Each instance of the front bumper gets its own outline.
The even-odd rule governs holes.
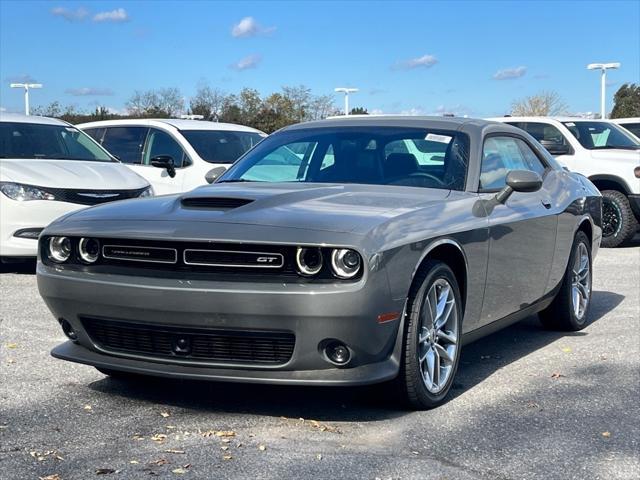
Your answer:
[[[400,349],[400,319],[383,323],[378,322],[378,315],[391,312],[402,312],[404,302],[391,299],[386,273],[382,270],[366,275],[357,283],[256,283],[191,280],[98,274],[69,271],[39,263],[37,269],[39,291],[56,318],[67,320],[78,334],[77,343],[68,341],[51,351],[54,357],[109,369],[159,376],[244,382],[339,385],[354,385],[380,382],[393,378],[398,372]],[[285,364],[275,365],[238,364],[207,362],[198,363],[180,358],[162,358],[147,355],[108,351],[96,344],[83,327],[80,317],[98,317],[158,326],[206,329],[269,330],[287,331],[295,334],[295,345],[290,359]],[[337,367],[328,361],[320,346],[329,339],[339,340],[348,346],[352,355],[347,367]]]
[[[38,244],[37,239],[16,237],[14,235],[18,230],[44,228],[56,219],[68,213],[86,207],[81,205],[63,202],[38,200],[21,202],[12,200],[0,194],[0,257],[36,257]]]

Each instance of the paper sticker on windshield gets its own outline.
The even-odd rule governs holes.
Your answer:
[[[452,136],[441,135],[432,133],[428,133],[424,140],[448,144],[452,140]]]
[[[575,127],[575,123],[573,122],[568,122],[564,124],[568,127]]]

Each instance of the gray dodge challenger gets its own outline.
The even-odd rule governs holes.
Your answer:
[[[183,194],[120,202],[85,209],[56,220],[39,236],[38,289],[69,340],[52,350],[53,357],[94,366],[107,375],[129,376],[139,374],[177,378],[307,385],[352,385],[388,382],[412,408],[431,408],[444,401],[455,377],[463,344],[536,313],[545,327],[576,331],[588,324],[593,260],[601,240],[601,196],[586,178],[563,169],[528,133],[508,125],[469,119],[371,116],[338,118],[286,127],[262,141],[224,173],[209,172],[210,184]],[[170,166],[172,160],[164,155],[158,165]]]

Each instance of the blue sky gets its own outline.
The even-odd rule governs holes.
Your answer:
[[[439,113],[447,111],[474,116],[500,115],[507,112],[513,100],[545,90],[557,91],[573,112],[599,111],[599,73],[585,70],[588,63],[620,61],[623,68],[609,73],[608,110],[615,90],[624,82],[640,82],[640,0],[627,1],[449,2],[331,2],[87,1],[81,2],[0,0],[0,107],[8,111],[22,110],[22,94],[7,85],[13,81],[34,80],[44,84],[44,89],[32,92],[31,105],[47,104],[55,100],[87,110],[98,104],[120,111],[134,90],[177,86],[188,100],[202,81],[232,94],[247,86],[268,94],[285,85],[307,85],[317,94],[332,94],[335,86],[353,86],[361,88],[352,98],[352,105],[387,113]],[[342,99],[336,96],[336,106],[342,105]]]

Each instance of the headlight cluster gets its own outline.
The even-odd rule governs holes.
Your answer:
[[[342,279],[351,279],[357,276],[362,270],[362,259],[359,253],[354,250],[344,248],[324,249],[316,247],[298,247],[296,250],[296,266],[299,274],[306,277],[312,277],[320,273],[325,265],[325,255],[328,257],[327,262],[333,276]]]
[[[138,198],[142,198],[154,196],[156,194],[155,193],[152,186],[148,186],[145,190],[142,191],[138,197]]]
[[[0,190],[4,195],[13,200],[18,201],[43,200],[56,200],[56,197],[52,194],[42,189],[33,186],[9,182],[2,182],[0,185]]]
[[[55,263],[64,263],[70,259],[74,250],[72,240],[68,237],[50,237],[46,243],[46,253],[48,258]],[[98,260],[100,251],[100,244],[97,239],[89,238],[81,238],[77,244],[77,254],[80,261],[86,264],[90,264],[94,263]]]

